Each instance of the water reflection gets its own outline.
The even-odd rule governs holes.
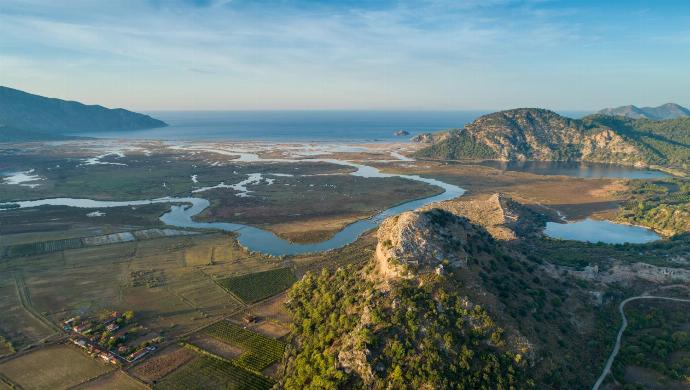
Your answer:
[[[547,222],[544,232],[547,236],[554,238],[566,240],[572,240],[596,243],[600,242],[610,244],[614,244],[633,243],[638,244],[652,242],[660,239],[660,236],[651,230],[640,226],[617,224],[609,221],[595,220],[588,218],[580,221],[565,223]]]
[[[631,167],[613,164],[590,163],[584,162],[558,162],[524,161],[505,162],[499,161],[484,161],[479,164],[481,165],[503,170],[525,172],[543,175],[559,175],[584,178],[616,178],[639,179],[652,179],[670,177],[668,174],[658,171]]]

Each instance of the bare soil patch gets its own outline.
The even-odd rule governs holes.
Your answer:
[[[191,350],[174,345],[168,347],[146,360],[132,368],[129,372],[146,383],[152,383],[164,377],[178,368],[194,359],[197,355]]]
[[[94,380],[88,382],[75,388],[75,390],[85,390],[90,389],[97,390],[143,390],[148,388],[147,386],[120,370],[117,370],[110,374],[107,374]]]
[[[25,389],[63,389],[78,385],[114,369],[114,366],[105,364],[88,356],[74,347],[67,345],[56,345],[40,349],[8,361],[0,365],[0,373],[8,378],[13,382]]]
[[[271,321],[262,321],[257,324],[249,327],[253,331],[257,332],[269,337],[278,339],[286,335],[290,332],[290,328],[288,326],[284,325]]]
[[[228,344],[210,336],[202,334],[196,334],[189,342],[203,349],[230,360],[238,357],[244,352],[241,348]]]

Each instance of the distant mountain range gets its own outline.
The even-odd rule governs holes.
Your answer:
[[[567,118],[549,110],[534,108],[521,108],[484,115],[461,129],[418,137],[418,140],[431,144],[415,153],[418,158],[459,160],[466,159],[475,160],[479,159],[509,161],[529,160],[548,161],[583,161],[637,165],[654,165],[673,166],[685,168],[690,160],[690,118],[681,118],[666,120],[634,119],[625,117],[596,114],[580,119]]]
[[[614,108],[606,108],[597,112],[597,114],[606,115],[622,116],[635,119],[646,119],[659,120],[674,119],[684,117],[690,117],[690,110],[675,103],[669,103],[656,107],[639,107],[632,105],[623,106]]]
[[[67,133],[138,130],[168,126],[164,122],[146,115],[133,112],[123,109],[109,109],[99,105],[87,105],[77,102],[45,97],[6,87],[0,86],[0,142],[36,140],[65,139]]]

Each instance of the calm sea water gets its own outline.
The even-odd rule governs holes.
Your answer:
[[[407,141],[411,137],[420,133],[461,127],[485,113],[470,111],[216,111],[194,112],[160,111],[149,114],[168,123],[169,127],[137,131],[115,132],[81,133],[79,135],[108,138],[183,140],[251,140],[283,142],[327,141],[336,142]],[[392,133],[398,130],[410,131],[410,136],[396,136]]]
[[[461,127],[488,112],[474,111],[157,111],[149,114],[168,123],[169,127],[139,131],[83,133],[77,135],[107,138],[182,140],[251,140],[283,142],[327,141],[336,142],[406,141],[416,134]],[[579,112],[561,112],[565,116],[580,117],[585,113]],[[396,136],[392,133],[398,130],[407,130],[411,136]]]

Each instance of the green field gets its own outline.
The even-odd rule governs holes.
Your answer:
[[[70,239],[66,239],[38,242],[16,245],[8,246],[0,249],[0,257],[7,257],[30,256],[41,254],[61,251],[69,249],[76,249],[84,246],[80,238],[72,238]]]
[[[168,375],[155,386],[156,389],[178,389],[182,390],[195,389],[270,389],[272,386],[272,382],[266,378],[244,369],[230,362],[209,356],[204,355]]]
[[[245,329],[239,326],[226,321],[219,321],[204,329],[203,332],[226,343],[240,347],[244,349],[244,353],[238,358],[234,360],[237,365],[247,369],[259,372],[282,358],[286,344],[283,342]]]
[[[280,293],[290,287],[296,280],[295,276],[290,268],[280,268],[272,270],[223,279],[219,281],[220,285],[247,303],[253,303]]]

